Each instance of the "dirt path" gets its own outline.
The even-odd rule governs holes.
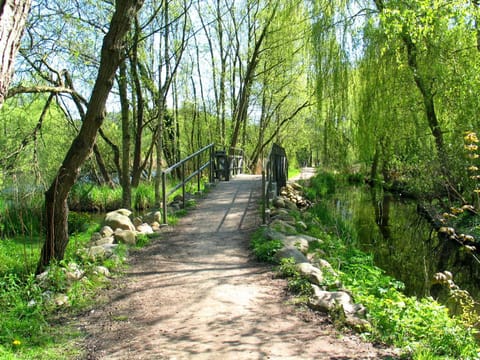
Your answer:
[[[329,323],[327,317],[288,304],[284,281],[275,278],[269,266],[256,262],[251,256],[248,246],[251,232],[261,224],[258,210],[260,177],[243,175],[230,182],[221,182],[175,227],[169,229],[151,245],[132,255],[126,279],[121,279],[107,295],[107,304],[93,311],[81,321],[88,335],[86,347],[88,351],[87,359],[274,359],[381,359],[388,353],[362,342],[353,335],[339,335]]]

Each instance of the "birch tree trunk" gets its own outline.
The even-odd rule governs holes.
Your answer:
[[[25,25],[31,2],[30,0],[2,0],[0,3],[0,108],[2,107],[7,93],[14,67],[15,57],[18,50]]]

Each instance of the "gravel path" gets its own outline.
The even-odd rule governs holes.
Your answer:
[[[363,342],[353,335],[340,335],[330,324],[327,317],[289,304],[284,280],[276,278],[268,265],[258,263],[251,256],[249,249],[250,234],[260,225],[259,206],[261,180],[259,176],[239,175],[231,182],[221,182],[185,217],[174,227],[169,228],[149,246],[132,254],[126,277],[114,282],[113,289],[104,294],[107,303],[92,311],[80,321],[88,336],[86,344],[87,359],[223,359],[373,359],[386,358],[387,351]]]

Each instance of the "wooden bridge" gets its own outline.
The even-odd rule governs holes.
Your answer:
[[[238,177],[238,179],[245,179],[245,176],[239,176],[244,174],[244,151],[241,149],[231,149],[228,153],[224,150],[215,150],[215,144],[210,144],[190,155],[168,168],[162,171],[162,210],[163,223],[167,225],[168,197],[181,188],[182,192],[183,206],[185,206],[186,192],[186,185],[190,182],[196,180],[197,192],[201,192],[201,180],[203,176],[208,175],[208,183],[213,184],[223,181],[227,182]],[[269,205],[269,200],[274,196],[278,195],[280,188],[286,185],[288,174],[288,162],[285,150],[277,144],[273,144],[270,152],[264,162],[262,173],[260,178],[256,177],[250,177],[253,179],[261,180],[261,197],[263,201],[263,221],[265,224],[265,210]],[[178,183],[167,192],[167,176],[173,172],[180,173],[180,178]]]

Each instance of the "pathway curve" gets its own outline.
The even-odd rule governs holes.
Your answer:
[[[185,217],[174,227],[170,228],[149,246],[132,254],[129,269],[125,278],[115,281],[113,289],[106,293],[106,303],[80,320],[87,334],[87,359],[220,359],[379,359],[385,355],[383,351],[361,341],[353,335],[340,336],[329,324],[327,317],[288,304],[284,281],[275,277],[269,266],[255,261],[250,255],[249,244],[251,232],[260,225],[259,206],[261,177],[241,175],[229,182],[221,182]]]

